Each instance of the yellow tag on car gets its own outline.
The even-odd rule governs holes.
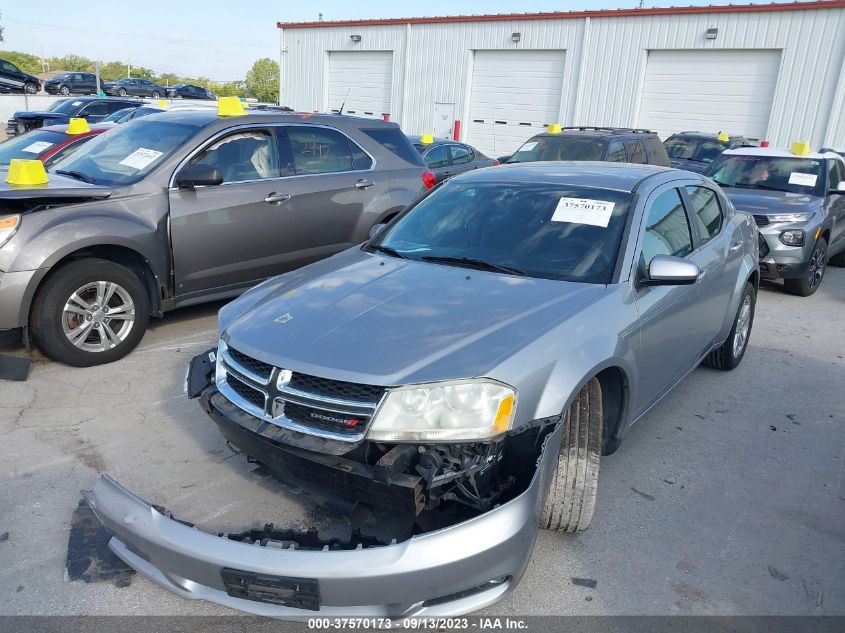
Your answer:
[[[74,117],[75,118],[70,118],[68,127],[65,132],[70,135],[76,135],[91,132],[90,128],[86,119]]]
[[[48,183],[48,178],[43,164],[40,160],[18,159],[12,159],[10,164],[6,182],[13,185],[21,185],[28,186]]]

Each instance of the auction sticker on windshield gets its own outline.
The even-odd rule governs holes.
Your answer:
[[[814,174],[810,174],[795,172],[791,172],[788,183],[794,185],[814,187],[818,177]]]
[[[37,141],[32,143],[26,147],[21,150],[24,152],[38,154],[51,147],[54,145],[53,143],[44,141]]]
[[[140,170],[145,168],[163,154],[163,152],[144,148],[139,148],[118,163],[118,164]]]
[[[614,202],[588,199],[582,199],[561,197],[550,221],[590,225],[604,228],[608,226],[615,204]]]

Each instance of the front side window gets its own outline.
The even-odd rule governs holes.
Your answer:
[[[559,135],[534,137],[522,145],[506,162],[511,163],[516,163],[540,161],[599,161],[603,156],[605,144],[603,140],[594,138],[572,135],[565,132]]]
[[[274,134],[268,130],[257,129],[239,131],[216,140],[201,151],[190,163],[201,164],[218,168],[223,176],[223,183],[259,180],[279,177],[278,153]]]
[[[428,167],[434,169],[448,166],[449,161],[448,150],[446,146],[441,145],[433,148],[426,153],[425,158]]]
[[[531,182],[466,183],[447,181],[444,185],[423,199],[390,227],[382,232],[366,248],[376,250],[381,246],[406,258],[442,265],[477,267],[507,274],[601,284],[611,283],[632,194],[614,190]]]
[[[453,165],[459,165],[468,163],[473,160],[473,156],[472,151],[468,147],[460,145],[454,145],[450,146],[452,161]]]
[[[686,191],[690,207],[690,216],[697,225],[704,242],[711,240],[720,232],[723,222],[723,216],[717,195],[713,190],[703,187],[687,186]]]
[[[704,173],[722,186],[745,188],[754,188],[800,194],[823,195],[823,160],[809,158],[732,154],[721,154]]]
[[[101,101],[93,101],[79,112],[79,115],[83,117],[96,116],[105,116],[108,112],[107,102]]]
[[[647,162],[643,143],[639,140],[634,140],[632,141],[627,141],[626,144],[627,163],[644,164]]]
[[[291,126],[287,133],[289,140],[296,174],[301,175],[344,172],[353,170],[353,162],[348,141],[345,135],[333,130],[313,127],[305,127]]]
[[[6,71],[14,73],[20,73],[19,69],[16,66],[9,62],[3,60],[2,65],[3,67]]]
[[[667,255],[679,257],[684,257],[693,251],[693,247],[690,228],[679,192],[675,189],[671,189],[659,195],[650,205],[646,219],[646,229],[643,241],[642,254],[644,263],[648,266],[655,255]]]
[[[830,160],[829,177],[829,189],[836,189],[839,183],[845,180],[845,170],[841,161],[837,160]]]

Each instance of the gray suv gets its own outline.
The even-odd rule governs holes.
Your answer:
[[[177,520],[105,477],[85,497],[113,536],[109,547],[138,571],[172,592],[266,615],[289,617],[312,613],[393,616],[454,615],[486,606],[513,591],[525,570],[539,527],[572,532],[588,528],[594,511],[601,456],[613,451],[625,433],[701,362],[726,371],[740,364],[750,337],[758,282],[757,230],[749,214],[738,213],[716,185],[694,173],[660,168],[589,163],[539,163],[478,170],[454,177],[414,205],[363,245],[261,284],[220,310],[220,345],[192,360],[185,391],[198,399],[229,442],[315,499],[334,499],[332,507],[345,508],[354,529],[348,538],[332,540],[272,525],[238,534],[208,534]]]
[[[106,132],[54,167],[47,184],[28,187],[0,182],[0,330],[23,328],[49,356],[73,366],[87,366],[114,361],[129,352],[143,337],[149,318],[179,307],[234,296],[264,279],[323,258],[364,240],[372,226],[390,219],[420,195],[424,162],[394,123],[343,116],[298,115],[268,112],[221,118],[212,110],[163,113],[139,119]]]

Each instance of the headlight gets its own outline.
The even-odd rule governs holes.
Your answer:
[[[789,230],[781,232],[779,239],[784,244],[790,246],[803,246],[805,239],[805,234],[803,230]]]
[[[10,216],[0,217],[0,248],[17,232],[19,225],[20,227],[21,216],[19,215],[12,215]]]
[[[806,213],[784,214],[772,214],[767,216],[770,222],[774,223],[779,222],[801,222],[809,220],[812,216],[811,211]]]
[[[410,386],[391,390],[371,423],[367,439],[379,441],[394,442],[423,441],[427,442],[470,441],[489,439],[500,435],[511,429],[516,407],[516,393],[514,389],[503,384],[487,379],[453,381]]]

